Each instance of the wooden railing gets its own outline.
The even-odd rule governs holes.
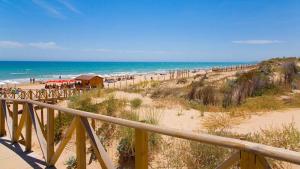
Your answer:
[[[135,168],[140,169],[148,169],[148,134],[151,132],[160,134],[199,142],[233,149],[237,150],[231,156],[217,167],[219,169],[229,168],[239,161],[241,169],[264,169],[271,168],[265,157],[268,157],[297,164],[300,164],[300,153],[288,150],[250,142],[242,140],[217,136],[206,134],[202,134],[162,127],[155,126],[143,123],[103,115],[61,107],[31,100],[17,99],[0,99],[0,136],[9,135],[12,142],[18,142],[20,137],[24,137],[25,143],[26,151],[31,151],[32,125],[36,135],[45,160],[48,166],[54,166],[66,145],[71,138],[72,133],[76,130],[76,145],[77,167],[80,169],[86,168],[86,134],[90,141],[97,158],[102,168],[110,169],[115,168],[113,163],[104,148],[90,123],[91,120],[99,120],[103,122],[119,125],[135,129]],[[57,148],[54,150],[54,113],[59,111],[73,115],[73,119]],[[45,129],[36,111],[37,108],[47,109],[47,123]],[[19,121],[18,108],[21,104],[23,107],[21,116]],[[25,126],[25,137],[23,136],[22,129]],[[7,131],[5,127],[5,121],[7,125]]]

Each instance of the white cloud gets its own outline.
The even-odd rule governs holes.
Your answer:
[[[117,50],[101,48],[98,48],[94,49],[86,49],[80,50],[84,52],[101,53],[106,53],[123,54],[200,54],[204,52],[198,51],[188,51],[170,50]]]
[[[15,41],[0,41],[0,48],[32,48],[48,50],[55,49],[65,49],[59,46],[54,42],[37,42],[23,43]]]
[[[21,42],[11,41],[0,41],[0,48],[20,48],[24,47],[24,44],[20,43]]]
[[[75,13],[80,14],[81,14],[81,11],[80,11],[73,5],[67,0],[58,0],[58,2],[59,2],[65,6],[66,8]]]
[[[43,9],[48,13],[53,16],[58,18],[63,19],[65,18],[65,16],[52,6],[45,1],[43,0],[32,0],[32,2],[38,6]]]
[[[156,53],[155,51],[151,51],[139,50],[116,50],[101,48],[96,48],[94,49],[84,49],[81,51],[88,52],[103,53],[111,53],[126,54],[132,54],[147,53]]]
[[[257,45],[272,44],[284,43],[284,41],[276,40],[240,40],[236,41],[232,41],[232,43],[239,44],[244,44]]]
[[[34,43],[29,43],[28,45],[35,48],[42,49],[62,49],[62,48],[58,46],[55,42],[32,42]]]

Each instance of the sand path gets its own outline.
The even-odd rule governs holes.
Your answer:
[[[287,109],[285,110],[268,112],[260,115],[254,115],[250,118],[243,121],[239,125],[233,126],[232,131],[240,133],[246,133],[258,131],[262,128],[273,127],[279,127],[283,124],[294,122],[296,127],[300,130],[300,108],[295,108],[291,109]]]

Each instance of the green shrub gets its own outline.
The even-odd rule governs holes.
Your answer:
[[[70,169],[76,169],[77,167],[77,159],[73,156],[71,156],[65,163],[65,164],[67,167],[65,168]]]
[[[132,100],[131,99],[130,104],[131,108],[136,109],[140,107],[142,103],[142,100],[140,98],[136,98]]]
[[[181,78],[177,80],[176,84],[186,84],[187,83],[187,79],[185,78]]]
[[[98,109],[102,114],[110,116],[116,116],[116,113],[121,110],[123,109],[126,104],[127,101],[125,100],[116,99],[112,94],[110,97],[102,102],[97,104]]]
[[[58,143],[61,139],[63,132],[70,124],[74,117],[73,115],[65,113],[59,113],[58,116],[55,117],[54,122],[54,139],[55,143]]]
[[[91,96],[88,95],[88,94],[84,94],[79,96],[74,96],[70,98],[70,103],[69,101],[68,107],[79,110],[85,111],[92,112],[96,113],[98,110],[96,105],[92,104],[92,100]]]
[[[130,167],[128,168],[133,167],[134,163],[135,151],[135,130],[131,128],[126,127],[122,127],[120,130],[120,134],[121,138],[119,142],[117,150],[118,150],[119,154],[119,165],[123,168]],[[144,120],[140,120],[140,115],[133,111],[127,112],[129,111],[126,111],[122,112],[121,117],[130,120],[144,122],[144,123],[156,125],[159,121],[159,117],[157,112],[154,110],[150,110],[146,112],[146,115]],[[149,141],[148,141],[150,152],[151,150],[153,151],[158,148],[159,143],[161,139],[161,136],[155,133],[149,133]]]
[[[161,83],[160,81],[151,81],[151,87],[154,88],[159,87]]]

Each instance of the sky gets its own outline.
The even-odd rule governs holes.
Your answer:
[[[0,0],[0,60],[57,61],[185,61],[189,62],[204,61],[257,61],[273,57],[300,56],[300,0]]]

